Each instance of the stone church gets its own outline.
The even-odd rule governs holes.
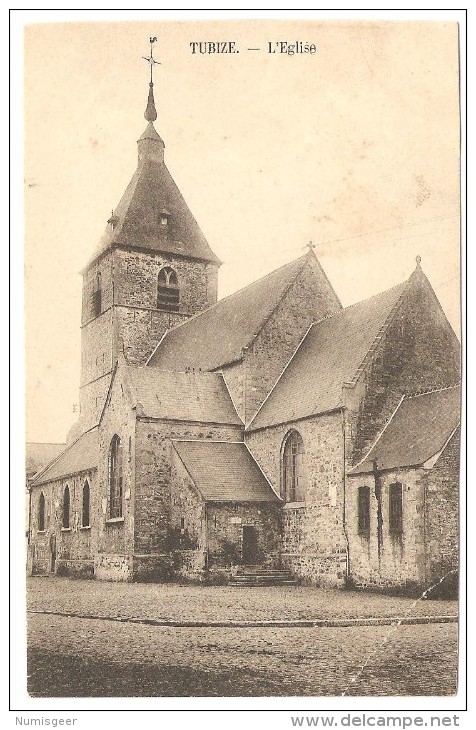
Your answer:
[[[423,587],[457,569],[460,394],[460,345],[419,262],[406,282],[344,309],[311,247],[307,253],[218,302],[217,279],[220,264],[165,165],[163,142],[154,125],[156,114],[152,82],[145,114],[147,125],[138,142],[138,166],[83,273],[80,415],[64,450],[29,482],[28,572],[87,576],[114,581],[191,579],[205,582],[262,583],[284,580],[335,586],[362,586],[404,590]]]

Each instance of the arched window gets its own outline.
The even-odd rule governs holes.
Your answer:
[[[38,531],[45,531],[45,498],[43,492],[39,496],[38,513]]]
[[[63,493],[63,499],[62,522],[62,526],[65,530],[70,528],[70,491],[68,486],[66,486]]]
[[[95,282],[93,296],[93,312],[94,316],[100,316],[102,309],[102,296],[101,279],[101,275],[99,272],[96,277]]]
[[[171,267],[165,267],[160,270],[158,278],[157,303],[157,308],[172,311],[179,311],[179,291],[177,275]]]
[[[90,489],[89,482],[86,480],[83,487],[82,500],[82,527],[90,527]]]
[[[110,518],[118,518],[122,517],[122,507],[123,497],[122,492],[123,488],[122,473],[122,450],[119,436],[117,434],[112,437],[109,453],[109,462],[108,466],[109,482],[110,504]]]
[[[293,430],[285,438],[282,454],[282,496],[286,502],[304,502],[306,490],[306,477],[304,459],[304,447],[302,439],[299,433]]]

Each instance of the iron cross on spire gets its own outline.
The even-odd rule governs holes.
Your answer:
[[[150,43],[150,57],[141,57],[149,63],[150,67],[150,83],[153,84],[153,66],[161,63],[153,58],[153,44],[157,42],[157,37],[150,37],[149,41]]]
[[[309,251],[313,251],[316,247],[316,243],[315,245],[312,240],[310,240],[307,245],[307,249],[308,247]]]

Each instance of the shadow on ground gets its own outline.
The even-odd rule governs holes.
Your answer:
[[[131,663],[127,665],[112,662],[94,661],[75,656],[61,655],[41,650],[33,649],[28,651],[28,693],[34,697],[192,697],[208,696],[221,697],[286,696],[296,695],[298,689],[295,683],[287,688],[284,682],[274,682],[260,672],[238,670],[218,672],[198,670],[176,666],[157,666]]]

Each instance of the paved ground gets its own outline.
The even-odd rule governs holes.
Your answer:
[[[456,692],[457,650],[457,624],[331,628],[219,628],[157,627],[100,619],[89,619],[29,613],[29,692],[35,696],[259,696],[360,695],[444,695]],[[425,601],[413,605],[413,600],[308,588],[266,588],[250,589],[164,585],[118,584],[41,578],[29,580],[29,603],[31,610],[53,610],[89,613],[104,617],[109,616],[194,619],[201,618],[305,618],[402,615],[408,613],[423,615],[456,614],[454,602]]]
[[[408,598],[384,596],[370,593],[336,590],[325,590],[312,587],[285,587],[239,588],[224,586],[204,587],[174,584],[111,583],[96,581],[81,581],[64,578],[31,578],[28,582],[28,608],[32,610],[50,610],[129,618],[136,617],[157,619],[204,620],[221,621],[232,620],[307,619],[400,616],[457,615],[457,604],[453,601],[417,601]]]

